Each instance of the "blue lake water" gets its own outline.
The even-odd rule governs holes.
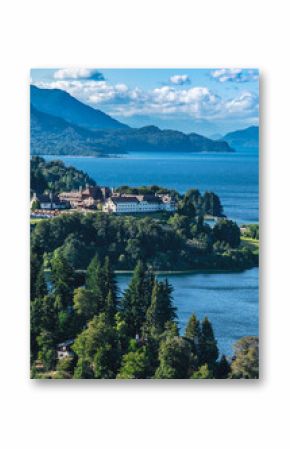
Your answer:
[[[248,151],[243,153],[223,154],[213,154],[157,153],[153,154],[133,153],[119,157],[108,158],[62,157],[46,157],[46,159],[61,159],[68,165],[72,165],[79,169],[86,171],[98,184],[113,187],[124,185],[134,186],[155,184],[175,189],[182,193],[193,187],[199,189],[202,193],[207,190],[215,192],[220,196],[226,215],[239,223],[247,223],[258,222],[259,214],[259,182],[258,173],[259,161],[257,152]],[[233,343],[238,339],[247,335],[258,335],[258,268],[238,273],[202,273],[167,276],[174,287],[174,300],[177,307],[180,328],[182,332],[189,317],[194,312],[200,320],[207,315],[212,322],[221,352],[231,356],[233,352]],[[122,291],[127,285],[130,279],[129,275],[120,275],[117,280]]]
[[[258,222],[259,215],[258,210],[259,203],[258,198],[258,168],[259,164],[257,152],[220,154],[198,153],[193,154],[183,153],[156,153],[152,154],[144,153],[130,153],[121,157],[103,158],[71,157],[57,157],[67,163],[87,172],[98,184],[113,187],[124,185],[135,186],[156,184],[161,186],[173,188],[182,193],[191,188],[198,188],[202,193],[207,190],[215,192],[220,196],[226,215],[239,223],[244,223]],[[46,157],[48,159],[55,159],[56,157]]]
[[[212,322],[220,351],[220,353],[229,356],[233,355],[233,344],[240,338],[247,335],[258,335],[258,269],[254,268],[240,273],[204,273],[171,275],[167,276],[169,282],[173,285],[174,289],[173,295],[178,315],[180,331],[183,333],[187,322],[192,313],[195,313],[201,321],[206,315]],[[124,291],[130,281],[131,275],[118,275],[118,285],[121,291]],[[164,276],[159,276],[159,278],[164,278]]]

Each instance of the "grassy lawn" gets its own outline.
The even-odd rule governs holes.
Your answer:
[[[30,224],[34,225],[40,222],[41,221],[47,221],[51,219],[52,218],[30,218]]]
[[[254,238],[245,237],[241,237],[241,246],[247,247],[251,250],[257,252],[259,252],[259,240],[253,239]]]

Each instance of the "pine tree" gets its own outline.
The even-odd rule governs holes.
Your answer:
[[[122,315],[128,327],[128,335],[135,338],[136,334],[140,335],[142,327],[145,321],[147,309],[149,308],[152,292],[152,279],[151,274],[147,272],[146,268],[143,262],[139,261],[134,270],[131,282],[124,295],[121,302],[121,309]]]
[[[90,263],[87,271],[86,280],[86,285],[87,289],[91,291],[96,297],[98,302],[98,313],[105,311],[108,306],[107,302],[109,298],[110,303],[111,313],[114,310],[116,314],[117,308],[117,285],[114,273],[108,257],[105,258],[103,265],[101,263],[98,257],[99,256],[95,256]]]
[[[43,332],[49,333],[49,334],[54,336],[55,341],[59,334],[57,314],[55,308],[55,299],[52,295],[48,295],[48,296],[37,298],[31,303],[30,322],[31,349],[32,357],[36,357],[39,347],[37,341],[37,337]]]
[[[74,284],[74,271],[72,267],[68,262],[60,250],[59,249],[54,252],[51,262],[51,277],[53,288],[53,292],[55,296],[56,300],[56,307],[60,310],[65,310],[70,305],[72,305],[72,299]]]
[[[199,362],[199,356],[198,352],[199,346],[198,344],[200,336],[200,323],[196,316],[193,313],[189,319],[185,332],[185,337],[189,342],[191,347],[192,359],[192,369],[194,370],[198,368]]]
[[[193,313],[189,319],[185,332],[185,337],[192,341],[192,342],[197,344],[197,340],[200,334],[200,324],[197,318]]]
[[[215,368],[216,361],[218,357],[218,349],[212,326],[210,322],[206,316],[202,322],[201,331],[198,347],[199,363],[201,365],[207,364],[210,370]]]
[[[116,324],[115,323],[115,316],[117,312],[116,301],[116,300],[111,290],[110,290],[106,298],[105,303],[105,312],[107,321],[112,325]]]
[[[163,332],[165,327],[165,323],[169,321],[173,322],[176,318],[176,309],[173,305],[171,295],[173,290],[166,278],[166,282],[159,282],[155,280],[153,288],[152,293],[151,303],[147,311],[146,318],[146,328],[150,331],[154,331],[158,334]]]
[[[115,303],[117,302],[117,284],[115,276],[109,257],[105,257],[103,268],[104,284],[105,288],[105,292],[106,298],[110,292]]]
[[[42,256],[37,255],[37,252],[33,251],[32,253],[31,251],[30,264],[30,294],[31,300],[33,300],[37,297],[36,292],[36,284],[37,280],[42,264]]]
[[[87,321],[92,319],[94,315],[95,315],[99,312],[98,305],[95,294],[91,291],[83,287],[81,287],[74,290],[73,302],[73,306],[77,316],[79,317],[82,324],[85,324]]]
[[[44,269],[43,264],[42,264],[38,272],[36,279],[34,289],[35,287],[35,297],[39,298],[43,297],[48,294],[47,288],[47,284],[45,278]]]
[[[174,322],[177,318],[177,312],[176,314],[177,308],[174,306],[173,301],[173,296],[172,298],[173,288],[172,286],[168,281],[167,277],[164,282],[161,283],[162,291],[163,295],[162,296],[162,301],[163,317],[164,325],[167,321]]]
[[[98,256],[95,256],[91,261],[87,269],[86,278],[86,288],[91,291],[99,297],[104,298],[105,296],[105,280],[101,263]]]
[[[228,378],[231,371],[231,369],[230,365],[225,356],[223,354],[220,360],[217,364],[215,376],[215,378],[220,379],[224,379]]]

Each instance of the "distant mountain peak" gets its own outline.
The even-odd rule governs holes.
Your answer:
[[[81,102],[67,92],[60,89],[41,89],[34,85],[31,85],[30,93],[31,103],[37,110],[63,119],[67,122],[90,130],[109,129],[128,129],[128,126],[118,121],[101,111],[93,108]]]
[[[141,128],[131,128],[119,122],[102,112],[82,103],[66,92],[59,89],[40,89],[35,86],[31,86],[31,154],[100,155],[133,151],[156,152],[160,151],[169,152],[233,152],[231,147],[226,141],[214,141],[195,133],[185,134],[180,131],[169,129],[162,130],[156,126],[152,125]]]
[[[229,145],[235,149],[253,149],[257,150],[259,147],[259,126],[253,126],[255,125],[242,129],[227,133],[222,139],[222,140],[226,141]]]

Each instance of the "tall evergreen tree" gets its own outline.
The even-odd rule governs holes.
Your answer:
[[[185,332],[185,337],[189,342],[191,347],[192,359],[192,369],[194,370],[198,368],[199,364],[199,346],[200,332],[201,334],[200,327],[200,323],[196,316],[193,313],[189,319]]]
[[[52,295],[48,295],[48,296],[37,298],[31,303],[30,321],[31,349],[32,357],[36,357],[39,347],[37,343],[37,337],[43,332],[49,333],[49,334],[54,336],[54,342],[58,337],[59,332],[58,329],[58,321],[54,303],[55,299]]]
[[[231,371],[231,369],[230,365],[225,356],[226,355],[223,355],[220,360],[217,364],[215,375],[215,378],[220,379],[226,379],[228,378]]]
[[[33,300],[37,297],[36,292],[36,283],[40,269],[41,269],[42,261],[42,256],[39,256],[36,251],[31,250],[30,265],[30,294],[31,300]]]
[[[169,284],[167,279],[163,282],[159,282],[155,280],[153,288],[152,293],[151,303],[147,311],[146,318],[146,326],[149,330],[153,330],[158,333],[162,333],[164,330],[166,322],[171,321],[173,322],[176,318],[176,309],[173,304],[172,297],[172,286]]]
[[[210,322],[206,316],[202,322],[198,348],[199,360],[200,365],[207,364],[210,370],[214,369],[219,352],[218,349],[212,326]]]
[[[43,264],[42,264],[38,272],[35,282],[35,297],[39,298],[44,297],[48,293],[47,289],[47,285],[45,277]]]
[[[103,270],[104,282],[105,292],[106,298],[110,292],[115,303],[117,303],[117,284],[115,276],[109,257],[108,256],[104,258]]]
[[[99,297],[105,297],[105,279],[103,273],[102,265],[101,265],[99,257],[96,255],[91,261],[87,269],[86,278],[86,288],[91,291]]]
[[[107,321],[112,325],[116,324],[115,323],[115,316],[117,312],[116,301],[116,300],[111,290],[110,290],[106,298],[105,303],[105,313]]]
[[[205,214],[209,214],[213,216],[221,216],[223,213],[223,208],[220,201],[219,197],[213,192],[205,192],[203,198],[203,211]]]
[[[86,280],[86,285],[87,289],[95,295],[98,305],[97,309],[95,313],[99,313],[104,311],[108,311],[108,307],[110,309],[109,311],[111,318],[117,311],[117,285],[114,272],[111,265],[109,257],[105,257],[103,265],[99,260],[98,256],[95,256],[90,263],[87,271]]]
[[[94,315],[96,315],[99,311],[98,307],[98,303],[96,299],[96,295],[92,291],[87,289],[83,287],[81,287],[74,290],[73,305],[74,309],[82,324],[85,324],[87,321],[92,319]]]
[[[121,301],[121,309],[123,317],[128,327],[129,336],[133,337],[137,334],[140,334],[143,325],[145,321],[147,309],[149,308],[152,292],[152,279],[151,274],[147,272],[146,267],[140,260],[137,264],[133,273],[132,279]]]
[[[200,335],[200,324],[195,314],[192,314],[188,321],[188,323],[185,332],[185,337],[192,341],[193,343],[197,344],[198,340],[198,338]]]
[[[72,305],[72,300],[74,285],[74,270],[68,262],[62,253],[60,249],[54,251],[54,253],[51,262],[51,277],[53,288],[53,292],[55,296],[56,300],[56,307],[60,310],[65,310],[68,306]]]

